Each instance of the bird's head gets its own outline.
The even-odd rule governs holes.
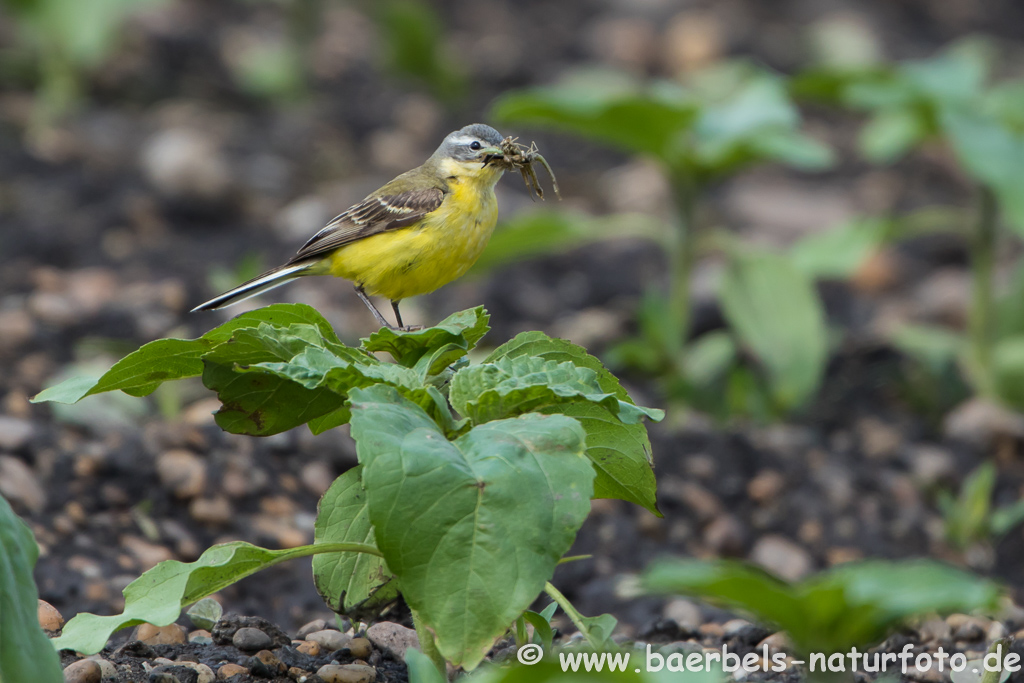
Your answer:
[[[497,130],[484,124],[472,124],[464,127],[447,135],[443,142],[434,154],[435,157],[454,160],[460,162],[484,162],[488,156],[502,156],[501,144],[504,138]]]

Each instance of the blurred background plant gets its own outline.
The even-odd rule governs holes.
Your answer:
[[[828,267],[819,260],[828,256],[830,245],[818,250],[813,244],[800,248],[803,268],[781,255],[739,245],[724,232],[710,228],[701,204],[715,183],[760,162],[778,162],[805,172],[823,171],[834,162],[829,148],[800,130],[800,116],[788,96],[784,78],[738,61],[697,72],[684,85],[661,81],[645,83],[627,75],[597,71],[573,74],[554,85],[502,96],[492,109],[495,120],[522,125],[553,128],[584,136],[658,161],[670,183],[677,215],[673,226],[665,226],[656,237],[670,262],[667,293],[652,290],[646,294],[638,312],[638,336],[620,344],[610,353],[612,364],[630,366],[662,378],[668,395],[721,415],[781,416],[803,407],[818,389],[828,357],[828,337],[822,309],[813,285],[813,271]],[[728,263],[717,293],[730,329],[692,338],[691,283],[696,260],[712,251],[723,252]],[[743,362],[741,351],[749,351],[756,363]]]
[[[966,332],[913,326],[894,330],[892,341],[916,360],[919,372],[941,383],[949,379],[947,369],[956,362],[979,396],[1005,403],[1017,410],[1024,409],[1024,306],[1024,262],[1015,266],[1015,275],[1001,288],[996,285],[996,266],[999,255],[1018,250],[1024,227],[1024,80],[991,81],[996,47],[983,38],[969,38],[956,43],[931,58],[897,63],[870,62],[858,65],[822,66],[810,69],[794,80],[792,90],[798,96],[834,104],[870,115],[857,140],[861,155],[872,164],[891,164],[916,151],[944,155],[974,186],[974,218],[960,217],[951,225],[939,223],[938,229],[956,231],[969,241],[972,299]]]

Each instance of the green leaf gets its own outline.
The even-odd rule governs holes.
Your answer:
[[[749,348],[764,367],[771,385],[773,398],[785,411],[798,408],[811,398],[818,389],[827,360],[827,332],[821,303],[809,278],[782,257],[770,253],[757,252],[734,255],[720,285],[720,299],[725,317],[741,341]]]
[[[992,371],[996,393],[1000,399],[1017,410],[1024,410],[1024,334],[1004,338],[997,342],[992,350]]]
[[[879,111],[861,131],[859,138],[859,146],[865,158],[873,163],[884,164],[892,163],[902,157],[924,140],[930,131],[920,112],[906,108],[894,108]]]
[[[809,277],[817,279],[846,279],[854,275],[867,258],[883,244],[890,225],[890,221],[874,218],[857,218],[837,228],[816,233],[802,239],[791,248],[789,255],[790,262]]]
[[[0,495],[0,680],[15,681],[38,681],[42,683],[61,683],[64,679],[58,657],[38,622],[38,592],[32,575],[39,551],[30,529],[13,511],[7,501]]]
[[[289,361],[308,348],[324,343],[316,327],[308,325],[294,325],[284,328],[261,324],[256,328],[238,329],[228,341],[219,345],[201,357],[204,365],[203,382],[208,389],[216,391],[223,407],[214,415],[218,426],[231,433],[265,436],[282,432],[337,410],[344,405],[345,396],[328,389],[309,389],[263,365]]]
[[[313,574],[317,590],[331,609],[338,613],[356,616],[375,614],[382,607],[395,600],[398,594],[398,587],[383,558],[361,553],[340,553],[313,556]],[[369,519],[367,501],[360,477],[362,468],[357,466],[337,478],[319,502],[315,530],[314,543],[356,542],[376,547],[374,531]]]
[[[578,367],[570,361],[560,362],[533,357],[521,356],[514,358],[501,358],[492,363],[485,363],[464,368],[455,374],[451,382],[450,399],[454,408],[476,424],[537,411],[552,405],[584,401],[600,405],[627,424],[635,424],[645,417],[663,418],[663,411],[642,408],[618,399],[614,393],[603,393],[597,379],[597,372],[589,368]]]
[[[53,640],[53,645],[59,649],[73,650],[87,655],[99,652],[113,633],[121,629],[145,623],[163,627],[176,621],[183,608],[258,571],[287,560],[325,552],[353,551],[358,547],[354,544],[347,547],[312,545],[280,550],[270,550],[237,541],[211,546],[193,563],[183,563],[175,560],[163,561],[128,585],[123,591],[125,606],[122,614],[107,616],[80,613],[66,624],[60,637]],[[374,548],[365,545],[363,552],[377,552]]]
[[[341,344],[329,323],[311,307],[300,304],[277,304],[244,313],[193,340],[163,339],[149,343],[124,358],[98,379],[74,378],[43,391],[34,398],[33,402],[53,401],[61,403],[74,403],[87,396],[107,391],[120,390],[133,396],[150,395],[162,382],[201,375],[203,371],[202,356],[215,347],[228,341],[237,330],[255,328],[261,324],[282,327],[298,324],[314,325],[327,340]]]
[[[1019,500],[1015,503],[1003,506],[992,511],[989,521],[989,528],[990,532],[994,537],[999,538],[1007,533],[1017,526],[1024,522],[1024,500]]]
[[[492,116],[497,122],[545,126],[559,129],[594,139],[633,153],[647,154],[667,162],[672,160],[684,134],[693,124],[697,115],[697,104],[678,86],[662,83],[647,87],[626,74],[601,70],[576,72],[556,85],[507,94],[499,98],[492,108]]]
[[[539,642],[547,651],[551,651],[553,640],[553,631],[549,620],[540,614],[529,610],[525,610],[522,615],[523,619],[533,625],[534,629],[534,642]]]
[[[657,593],[685,593],[749,611],[761,621],[787,631],[802,654],[844,652],[854,647],[875,645],[907,618],[932,612],[969,612],[994,608],[1002,591],[995,583],[929,560],[850,562],[826,571],[796,584],[788,584],[759,569],[734,561],[677,560],[656,563],[644,574],[643,584],[649,591]]]
[[[434,633],[438,650],[454,664],[472,670],[511,623],[536,598],[588,514],[594,472],[584,455],[584,432],[575,421],[561,416],[531,415],[479,425],[450,443],[429,416],[392,388],[380,385],[351,391],[352,428],[377,541],[391,571],[398,577],[402,594],[424,624]]]
[[[413,647],[407,649],[404,660],[408,669],[409,683],[448,683],[446,676],[442,675],[441,673],[428,656]]]
[[[688,345],[684,352],[683,362],[686,381],[700,388],[707,388],[723,377],[736,361],[737,350],[735,341],[729,333],[724,331],[713,331],[702,335]]]
[[[435,326],[416,331],[408,332],[383,328],[363,341],[362,348],[369,352],[387,352],[402,366],[415,369],[424,381],[431,375],[437,375],[468,353],[489,330],[489,316],[482,306],[453,314]]]
[[[949,499],[944,514],[946,535],[951,544],[958,549],[966,550],[971,544],[988,539],[992,498],[996,481],[996,471],[992,463],[984,463],[973,471],[963,482],[959,495],[954,499]]]
[[[445,28],[437,14],[430,4],[421,0],[387,0],[376,5],[378,9],[378,23],[386,50],[388,67],[399,76],[411,78],[424,83],[441,101],[454,102],[461,98],[467,88],[467,79],[460,66],[460,62],[450,58],[444,51]]]
[[[223,609],[219,602],[211,598],[203,598],[191,606],[187,612],[187,615],[194,626],[200,629],[212,631],[217,621],[219,621],[223,614]]]
[[[624,424],[604,408],[585,402],[553,406],[541,410],[546,413],[567,415],[578,420],[586,432],[587,455],[597,470],[595,485],[595,497],[623,499],[638,504],[660,516],[656,503],[656,484],[652,467],[651,450],[646,428],[643,424]],[[619,401],[633,403],[628,394],[613,374],[583,348],[565,340],[551,338],[541,332],[523,332],[493,351],[483,362],[492,363],[503,358],[515,358],[526,356],[559,362],[571,362],[578,367],[594,370],[601,390],[614,395]],[[661,419],[661,414],[651,414],[654,421]]]
[[[967,109],[956,109],[948,108],[942,111],[942,126],[959,161],[973,178],[992,189],[998,197],[1002,209],[1011,225],[1020,235],[1024,236],[1024,133],[1015,132],[992,117]]]
[[[954,363],[965,347],[965,341],[962,335],[945,328],[925,325],[904,325],[896,330],[891,341],[899,350],[924,365],[934,374],[938,375]]]

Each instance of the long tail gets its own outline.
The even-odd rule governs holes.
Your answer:
[[[284,284],[299,277],[310,268],[309,262],[282,266],[271,270],[249,281],[194,308],[191,312],[215,310],[237,303]]]

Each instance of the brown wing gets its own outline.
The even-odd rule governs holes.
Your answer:
[[[410,190],[391,195],[375,196],[368,197],[339,215],[311,238],[288,263],[295,263],[329,252],[339,247],[378,233],[408,227],[439,207],[444,199],[444,192],[437,187]]]

